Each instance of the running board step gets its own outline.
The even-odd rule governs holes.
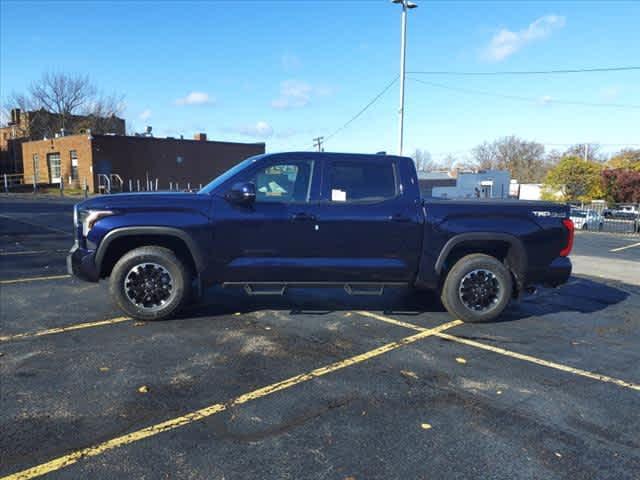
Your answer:
[[[384,292],[384,284],[380,285],[359,285],[345,284],[344,289],[349,295],[356,296],[381,296]]]
[[[303,288],[307,287],[312,288],[343,288],[347,294],[354,296],[382,296],[386,287],[407,287],[408,283],[398,282],[387,282],[383,283],[373,282],[356,282],[350,283],[328,282],[302,282],[223,282],[222,287],[242,287],[247,294],[251,296],[270,295],[283,296],[288,288]]]
[[[244,284],[243,288],[247,294],[251,296],[268,295],[283,296],[285,292],[286,288],[286,284],[275,285],[269,284],[270,285],[252,284]]]

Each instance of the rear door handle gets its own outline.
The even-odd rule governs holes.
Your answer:
[[[293,213],[290,217],[291,221],[316,221],[316,217],[315,215],[302,212],[294,214]]]

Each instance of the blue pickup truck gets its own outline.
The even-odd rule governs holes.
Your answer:
[[[543,202],[421,199],[415,167],[410,158],[385,155],[294,152],[252,156],[212,181],[197,193],[135,193],[95,197],[74,206],[75,243],[67,259],[69,272],[92,283],[109,277],[111,295],[124,313],[138,319],[149,320],[169,318],[205,288],[214,284],[241,287],[250,295],[281,295],[290,287],[341,286],[352,295],[376,295],[393,286],[438,291],[445,307],[454,317],[473,322],[488,321],[499,315],[510,301],[535,285],[557,286],[566,282],[571,272],[570,254],[574,233],[568,206]]]

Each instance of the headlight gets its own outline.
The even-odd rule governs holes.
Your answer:
[[[102,218],[108,216],[115,214],[113,211],[105,210],[78,210],[78,221],[82,226],[82,232],[84,237],[87,237],[89,233],[97,221]]]

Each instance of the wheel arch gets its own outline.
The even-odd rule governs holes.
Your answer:
[[[443,273],[450,269],[456,261],[466,255],[474,253],[484,253],[495,257],[504,262],[514,277],[514,284],[520,292],[524,286],[528,261],[526,250],[522,241],[513,235],[504,233],[488,232],[471,232],[456,235],[447,241],[439,254],[434,267],[437,275],[443,278]]]
[[[100,278],[108,276],[118,259],[127,252],[141,246],[148,245],[155,245],[170,248],[195,274],[199,274],[204,268],[204,259],[199,247],[185,231],[171,227],[155,226],[145,226],[141,227],[123,227],[112,230],[102,239],[96,251],[95,262]]]

